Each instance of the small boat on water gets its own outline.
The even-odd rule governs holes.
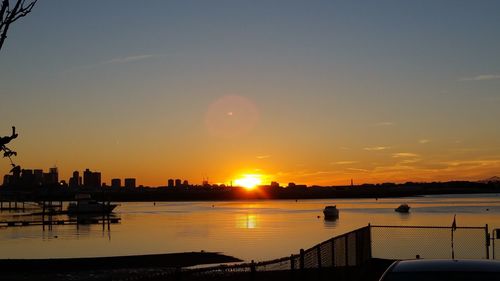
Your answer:
[[[326,206],[323,211],[325,219],[331,219],[338,218],[339,214],[339,210],[335,207],[337,206],[335,205],[331,206]]]
[[[404,213],[408,213],[410,209],[410,206],[408,204],[404,203],[405,204],[402,204],[394,210],[397,212]]]
[[[96,200],[92,200],[88,194],[80,194],[76,196],[77,202],[73,202],[69,204],[67,210],[68,214],[108,214],[112,212],[114,208],[116,208],[117,204],[111,204],[110,202],[104,203],[97,202]]]

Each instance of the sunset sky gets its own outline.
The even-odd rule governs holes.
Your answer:
[[[31,14],[11,26],[6,43],[0,53],[0,135],[10,135],[12,125],[16,126],[20,136],[9,145],[20,154],[14,160],[24,168],[42,168],[59,167],[61,179],[67,180],[72,171],[88,168],[102,172],[104,181],[108,183],[111,178],[136,177],[138,184],[157,186],[166,184],[168,178],[181,178],[197,184],[207,177],[211,183],[228,183],[247,174],[262,174],[264,182],[334,185],[369,183],[417,181],[474,180],[500,175],[500,1],[243,1],[238,0],[216,1],[42,1],[37,3]],[[0,172],[4,175],[11,168],[8,159],[1,159]]]

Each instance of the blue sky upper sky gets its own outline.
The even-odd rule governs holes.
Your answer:
[[[104,178],[135,176],[142,184],[161,185],[172,176],[196,182],[207,176],[215,182],[226,182],[244,173],[260,173],[273,180],[323,184],[349,183],[351,177],[360,182],[423,180],[474,179],[500,174],[500,132],[498,128],[500,97],[500,16],[500,1],[158,1],[89,1],[39,1],[30,15],[12,25],[7,41],[0,53],[0,129],[6,136],[15,124],[21,135],[12,146],[19,152],[18,163],[27,168],[59,166],[64,179],[74,170],[89,168],[102,171]],[[7,173],[9,166],[5,160],[0,170]]]

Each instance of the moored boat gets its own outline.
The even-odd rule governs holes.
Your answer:
[[[324,215],[326,219],[338,218],[339,214],[339,210],[336,207],[336,205],[332,205],[334,206],[326,206],[323,211]]]
[[[112,212],[116,208],[117,204],[112,204],[109,202],[105,203],[101,203],[91,199],[89,195],[83,194],[76,196],[77,202],[73,202],[69,204],[67,210],[68,214],[108,214]]]
[[[408,213],[410,209],[410,206],[408,204],[404,203],[405,204],[402,204],[395,209],[396,212],[404,213]]]

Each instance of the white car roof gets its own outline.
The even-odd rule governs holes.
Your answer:
[[[391,272],[440,272],[438,271],[465,272],[477,271],[484,272],[500,272],[500,261],[492,260],[468,260],[466,259],[462,260],[440,259],[419,259],[417,260],[406,260],[397,262],[392,268]]]

